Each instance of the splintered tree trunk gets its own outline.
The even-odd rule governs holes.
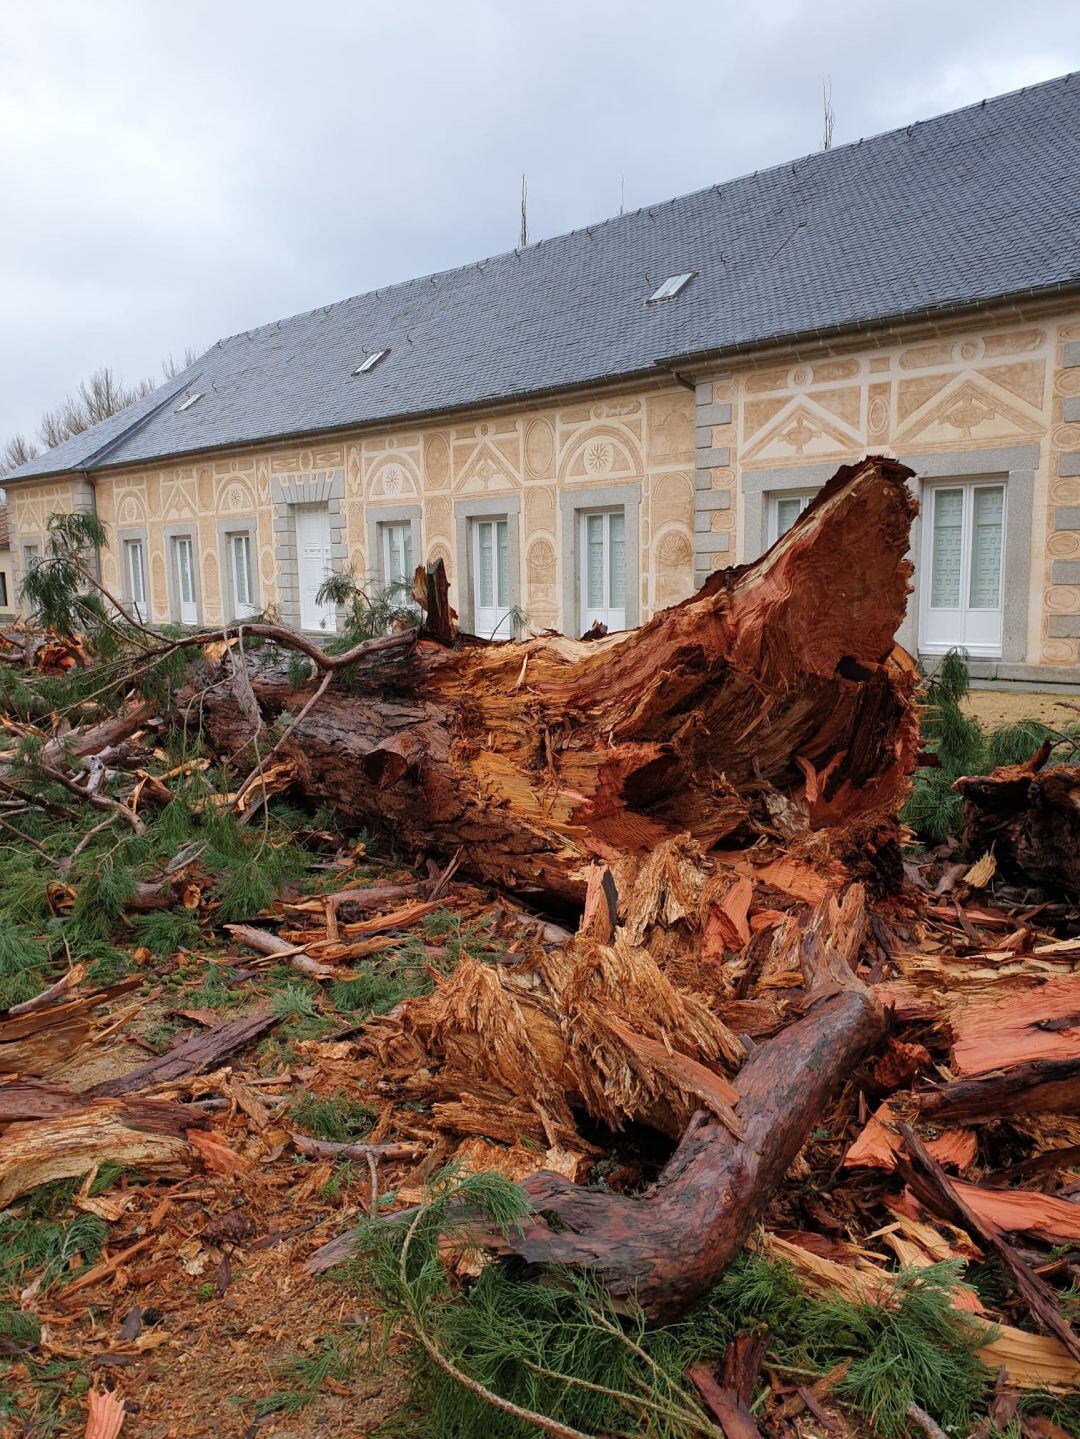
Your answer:
[[[840,470],[796,524],[759,562],[715,574],[700,592],[637,630],[586,643],[550,636],[507,645],[464,640],[457,646],[423,635],[415,644],[362,659],[310,709],[275,755],[292,762],[301,791],[332,804],[347,821],[388,826],[401,847],[461,854],[465,870],[508,888],[580,906],[591,864],[647,851],[674,835],[687,832],[705,846],[754,836],[777,794],[800,801],[813,828],[839,826],[838,852],[851,852],[899,807],[918,743],[912,662],[892,641],[905,608],[910,568],[905,556],[914,504],[905,482],[911,472],[895,461],[877,458]],[[240,754],[250,738],[250,721],[224,680],[206,694],[201,717],[219,752]],[[299,707],[311,694],[291,691],[282,669],[251,655],[251,687],[265,717]],[[445,638],[446,605],[435,606]],[[250,769],[250,745],[237,762]]]

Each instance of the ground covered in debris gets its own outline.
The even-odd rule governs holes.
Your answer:
[[[869,463],[844,473],[768,560],[615,645],[541,639],[463,656],[446,640],[392,636],[362,656],[408,653],[412,670],[367,670],[334,690],[302,663],[286,665],[236,634],[177,652],[129,621],[120,650],[107,649],[116,611],[103,611],[93,638],[24,626],[0,636],[0,1432],[161,1438],[202,1435],[565,1436],[975,1436],[1046,1439],[1080,1432],[1080,926],[1074,726],[1019,721],[991,734],[964,714],[966,673],[951,659],[924,689],[919,744],[911,663],[889,651],[894,624],[872,584],[855,596],[888,659],[869,662],[849,635],[809,668],[783,565],[815,567],[815,544],[870,502],[882,506],[890,553],[903,558],[909,502],[901,467]],[[709,723],[743,730],[767,680],[783,698],[754,761],[688,789],[670,754],[694,754]],[[474,692],[446,691],[506,745],[432,741],[419,767],[408,729],[441,684],[469,663]],[[614,732],[612,686],[602,688],[603,742],[574,738],[567,680],[600,672],[610,657],[649,733]],[[560,740],[546,727],[523,782],[512,760],[526,720],[554,695],[568,715]],[[316,803],[349,770],[341,758],[357,713],[379,730],[379,745],[353,757],[354,791]],[[419,792],[459,826],[460,845],[424,847]],[[359,828],[355,810],[391,790],[408,827]],[[663,685],[642,683],[650,646],[663,642]],[[488,806],[460,802],[439,767],[485,796]],[[737,652],[764,612],[762,655]],[[672,738],[656,728],[678,678]],[[723,658],[690,689],[704,646]],[[903,603],[901,568],[880,593]],[[719,673],[727,706],[709,712]]]

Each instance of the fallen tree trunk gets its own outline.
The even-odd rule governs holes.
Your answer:
[[[617,1296],[633,1296],[656,1319],[677,1315],[705,1291],[739,1250],[816,1122],[886,1027],[880,1003],[853,973],[866,924],[865,892],[853,876],[900,883],[897,813],[919,750],[914,664],[892,641],[908,597],[909,470],[892,460],[871,459],[837,473],[796,525],[757,563],[715,574],[698,594],[631,633],[583,643],[552,636],[504,646],[452,639],[440,575],[423,588],[436,612],[429,634],[358,656],[345,690],[322,680],[297,694],[272,652],[246,656],[246,673],[264,725],[290,710],[273,751],[308,797],[330,801],[347,820],[389,826],[399,846],[460,856],[461,868],[506,887],[578,908],[592,895],[583,932],[559,948],[507,968],[465,960],[428,995],[371,1027],[409,1097],[531,1108],[553,1156],[581,1110],[613,1129],[633,1118],[682,1138],[656,1184],[637,1197],[593,1191],[546,1172],[525,1181],[537,1217],[509,1245],[529,1263],[587,1266]],[[734,995],[724,952],[749,944],[757,884],[782,897],[754,961],[771,985],[769,1037],[748,1059],[716,1002]],[[231,670],[204,691],[196,711],[220,755],[242,754],[253,722]]]
[[[873,863],[875,828],[885,822],[891,834],[919,742],[914,708],[915,667],[892,641],[906,604],[910,566],[905,556],[914,504],[905,482],[911,472],[893,460],[871,459],[841,470],[788,533],[759,562],[715,574],[699,593],[634,631],[587,643],[546,636],[520,644],[446,643],[427,637],[366,653],[351,667],[349,689],[333,686],[296,721],[274,756],[293,765],[298,786],[309,797],[331,801],[346,820],[389,826],[400,846],[462,854],[462,868],[508,888],[581,905],[591,864],[651,851],[664,840],[688,831],[704,847],[776,831],[776,804],[791,806],[789,820],[811,831],[835,827],[838,850]],[[239,754],[250,736],[251,717],[225,677],[194,707],[220,755]],[[292,690],[281,660],[249,654],[251,688],[265,719],[300,709],[312,694]]]

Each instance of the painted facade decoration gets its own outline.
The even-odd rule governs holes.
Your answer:
[[[984,662],[984,672],[1028,680],[1077,680],[1080,656],[1080,313],[1010,309],[996,319],[863,337],[858,345],[767,356],[695,375],[696,392],[668,377],[628,392],[580,394],[548,406],[458,417],[451,421],[96,474],[93,483],[97,509],[115,536],[100,562],[105,583],[122,594],[121,541],[131,535],[145,543],[149,612],[155,623],[177,617],[169,547],[184,533],[195,541],[199,620],[209,624],[229,618],[228,537],[239,530],[251,535],[259,605],[275,604],[286,621],[298,622],[299,592],[295,515],[300,505],[326,506],[331,564],[379,580],[381,525],[410,524],[415,562],[441,556],[452,578],[454,602],[468,619],[469,525],[480,516],[507,515],[512,590],[531,627],[575,630],[578,510],[627,505],[627,623],[642,619],[690,594],[715,568],[757,556],[768,545],[770,508],[778,497],[811,494],[840,464],[877,450],[911,462],[921,485],[946,480],[1001,482],[1006,491],[1002,654]],[[16,567],[27,543],[40,543],[49,513],[89,501],[85,484],[44,481],[14,485],[9,494]],[[914,603],[901,639],[919,647],[919,607]]]
[[[1013,309],[1008,319],[971,328],[942,322],[935,335],[883,336],[879,345],[764,360],[707,375],[698,381],[696,486],[699,499],[695,553],[698,580],[714,568],[760,554],[770,540],[769,503],[773,497],[814,491],[841,464],[875,451],[899,457],[916,469],[919,487],[953,478],[975,483],[1001,479],[1008,499],[1004,565],[1004,634],[1000,661],[978,665],[975,671],[1014,679],[1075,680],[1080,638],[1080,313],[1038,314],[1019,321]],[[917,595],[901,637],[910,647],[919,648]],[[922,565],[917,534],[913,548],[918,580]]]
[[[120,559],[124,537],[146,537],[150,618],[161,623],[176,617],[169,572],[169,543],[184,530],[196,540],[200,621],[211,624],[229,618],[227,533],[248,527],[255,543],[260,604],[276,604],[286,620],[296,623],[298,612],[295,528],[290,515],[296,504],[327,504],[331,512],[333,566],[379,583],[380,561],[371,543],[383,516],[399,519],[414,508],[419,519],[420,559],[442,557],[453,581],[461,579],[455,507],[461,502],[508,500],[521,514],[514,565],[520,578],[520,604],[532,629],[561,627],[560,496],[595,487],[635,485],[640,488],[640,616],[687,596],[693,587],[689,556],[694,523],[694,393],[683,387],[650,391],[427,428],[416,428],[315,443],[94,476],[97,511],[110,528],[114,541],[101,557],[102,580],[117,595],[125,591]],[[76,506],[72,485],[26,484],[12,490],[14,528],[24,541],[40,542],[49,512]]]

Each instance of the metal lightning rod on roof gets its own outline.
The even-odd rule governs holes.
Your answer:
[[[527,216],[527,180],[526,175],[523,171],[521,182],[520,221],[519,248],[524,249],[528,243]]]

